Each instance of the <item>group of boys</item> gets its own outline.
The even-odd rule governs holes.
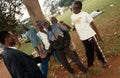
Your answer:
[[[27,37],[31,42],[36,51],[39,55],[41,58],[41,68],[38,67],[33,59],[29,56],[18,50],[13,46],[14,40],[14,39],[11,34],[7,31],[1,31],[0,34],[0,42],[3,46],[4,48],[2,52],[0,57],[3,59],[6,66],[12,77],[13,78],[47,78],[48,68],[48,63],[50,59],[50,56],[53,54],[58,61],[62,64],[64,68],[68,70],[71,76],[71,78],[75,78],[75,74],[73,69],[70,65],[68,61],[66,56],[70,57],[74,63],[75,62],[77,64],[79,69],[85,73],[86,73],[88,78],[91,78],[89,74],[89,70],[93,67],[94,63],[94,51],[95,51],[99,60],[103,63],[103,67],[107,67],[108,65],[107,61],[104,56],[102,50],[99,45],[97,41],[98,40],[102,41],[102,39],[97,29],[95,23],[94,25],[93,19],[87,12],[81,11],[82,7],[82,5],[81,1],[76,1],[73,3],[73,7],[72,9],[73,13],[71,16],[71,21],[75,28],[84,46],[86,51],[87,63],[87,68],[83,65],[79,59],[70,48],[69,46],[65,46],[63,49],[64,43],[64,36],[63,31],[68,31],[68,29],[57,22],[57,21],[56,17],[52,17],[51,20],[52,25],[50,25],[49,21],[45,20],[43,21],[39,21],[41,20],[36,21],[36,28],[37,28],[39,32],[37,33],[35,29],[32,28],[30,29],[25,26],[24,27],[25,31],[26,29],[26,35]],[[53,46],[52,44],[56,42],[54,41],[60,41],[58,46]],[[59,45],[63,45],[62,48],[61,50],[60,48],[61,46]]]

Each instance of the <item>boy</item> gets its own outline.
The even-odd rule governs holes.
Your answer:
[[[41,51],[43,48],[43,47],[42,43],[40,39],[37,35],[37,30],[36,32],[35,28],[32,27],[28,28],[27,26],[23,26],[23,29],[27,32],[25,34],[28,40],[29,40],[36,51],[41,57],[42,59],[41,53],[42,55]]]
[[[79,57],[77,57],[74,53],[69,47],[69,45],[66,46],[66,47],[62,49],[57,49],[56,47],[56,52],[58,56],[59,60],[64,67],[64,68],[68,70],[71,76],[71,78],[75,78],[75,74],[74,70],[70,64],[69,63],[67,59],[67,56],[77,65],[80,70],[86,74],[87,78],[90,78],[90,75],[87,69],[82,63],[79,59]],[[63,26],[62,26],[56,21],[59,21],[55,18],[57,17],[51,17],[51,20],[52,26],[49,25],[48,27],[47,25],[45,26],[48,30],[48,37],[51,42],[54,42],[54,40],[59,40],[60,37],[59,36],[63,37],[64,36],[63,31],[67,31],[67,29]],[[59,44],[59,45],[65,42],[61,40]],[[61,30],[60,28],[61,26]]]
[[[94,59],[94,51],[96,51],[98,59],[102,61],[100,62],[102,62],[104,67],[108,66],[107,65],[107,62],[102,52],[102,51],[99,46],[95,38],[96,36],[97,40],[103,41],[102,40],[99,34],[95,24],[94,25],[93,19],[89,14],[83,11],[81,11],[82,7],[82,3],[79,1],[75,1],[73,4],[73,13],[75,13],[71,15],[71,20],[73,25],[75,25],[76,30],[80,38],[81,39],[86,50],[86,54],[87,58],[88,66],[87,66],[89,70],[93,65]]]

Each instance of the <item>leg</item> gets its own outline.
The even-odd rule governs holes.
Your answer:
[[[79,59],[79,58],[77,54],[75,55],[73,51],[72,52],[68,46],[65,50],[66,55],[72,59],[72,61],[76,63],[79,69],[85,73],[87,73],[87,69],[86,68]]]
[[[42,47],[44,47],[42,43],[40,43],[40,44],[35,47],[34,47],[37,53],[40,55],[41,51],[45,48]]]
[[[57,54],[55,50],[52,51],[52,52],[55,59],[61,64]]]
[[[96,51],[98,59],[101,60],[102,63],[106,63],[107,62],[103,53],[103,52],[96,39],[95,38],[93,39],[94,43],[95,51]]]
[[[74,70],[73,69],[68,62],[65,54],[64,51],[56,51],[57,54],[61,64],[72,74],[74,74]]]
[[[43,78],[46,78],[47,77],[48,69],[48,63],[50,59],[51,55],[51,53],[48,53],[46,57],[47,58],[42,59],[41,66],[40,68],[43,75]]]
[[[93,66],[94,58],[94,49],[93,45],[92,40],[85,40],[83,41],[82,41],[84,45],[86,52],[87,59],[88,63],[88,68],[92,66]]]

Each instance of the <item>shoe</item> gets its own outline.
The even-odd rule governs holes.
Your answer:
[[[103,63],[103,68],[108,68],[109,67],[108,63]]]
[[[113,66],[107,63],[103,63],[103,68],[111,68]]]
[[[75,78],[75,74],[70,74],[71,76],[71,78]]]

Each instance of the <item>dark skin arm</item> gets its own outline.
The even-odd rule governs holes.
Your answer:
[[[93,29],[96,33],[95,38],[96,36],[97,40],[103,42],[103,41],[100,35],[96,26],[93,21],[90,23],[90,24]]]
[[[70,31],[71,27],[65,23],[63,23],[64,27],[65,25]]]
[[[74,25],[73,24],[73,29],[71,30],[75,31],[76,30]]]

